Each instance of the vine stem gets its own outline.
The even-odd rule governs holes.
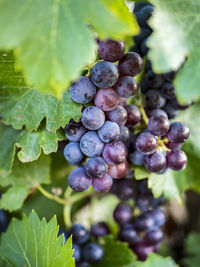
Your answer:
[[[142,115],[142,117],[144,121],[146,124],[147,125],[148,124],[148,120],[149,120],[143,107],[144,106],[140,106],[140,111]]]
[[[44,189],[41,185],[37,185],[37,189],[47,198],[54,200],[59,203],[63,205],[66,205],[66,200],[56,196],[50,193]]]

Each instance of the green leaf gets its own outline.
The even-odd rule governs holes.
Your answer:
[[[2,208],[11,211],[19,209],[22,205],[28,195],[31,188],[35,188],[39,184],[45,183],[46,184],[50,182],[50,157],[42,155],[38,160],[31,163],[21,163],[16,156],[12,171],[7,177],[0,177],[0,185],[5,186],[10,186],[7,191],[3,193],[2,198],[0,202],[0,208]]]
[[[38,0],[34,1],[28,0],[25,5],[23,0],[9,1],[3,0],[0,4],[0,24],[5,26],[0,28],[0,47],[8,49],[17,48],[17,58],[19,63],[22,67],[29,83],[35,85],[39,90],[50,92],[60,97],[68,84],[79,76],[81,70],[85,65],[93,62],[95,58],[95,50],[96,48],[95,37],[92,31],[93,28],[102,38],[112,37],[110,38],[121,38],[126,35],[132,35],[138,31],[138,27],[135,20],[122,0],[91,0],[85,1],[79,0],[57,1],[50,0],[42,1]],[[12,16],[12,20],[7,19]],[[89,29],[88,22],[91,26]]]
[[[16,267],[29,266],[29,267],[33,266],[48,267],[46,266],[59,267],[75,267],[75,263],[73,258],[72,241],[70,237],[64,246],[64,235],[57,237],[58,230],[57,221],[55,216],[47,223],[45,219],[41,221],[35,212],[33,211],[29,216],[23,215],[23,219],[21,221],[17,219],[13,219],[8,228],[7,232],[3,234],[1,240],[0,253],[2,260],[6,262],[11,266]]]
[[[29,133],[25,130],[19,131],[15,130],[11,127],[0,124],[0,151],[1,149],[0,158],[0,176],[6,176],[11,170],[13,162],[16,147],[20,147],[20,151],[17,154],[20,161],[24,162],[28,162],[36,160],[40,155],[42,149],[45,154],[49,154],[57,151],[58,140],[63,140],[64,137],[61,131],[59,131],[55,134],[51,133],[44,129],[41,129],[36,132]]]
[[[150,20],[150,24],[154,31],[149,39],[148,44],[150,48],[149,56],[152,61],[155,71],[160,72],[166,72],[172,70],[178,69],[179,67],[184,61],[187,55],[188,60],[178,74],[175,82],[178,96],[182,102],[187,102],[200,99],[200,92],[199,88],[200,78],[198,73],[200,57],[199,47],[200,43],[199,38],[199,33],[200,21],[198,17],[200,10],[200,0],[193,1],[191,0],[181,0],[183,1],[175,0],[171,1],[169,0],[165,1],[161,0],[151,0],[155,7],[155,11],[153,16]]]
[[[198,233],[191,233],[187,238],[185,242],[185,257],[182,261],[184,265],[184,266],[193,267],[199,267],[200,257],[200,234]]]
[[[100,267],[108,267],[112,266],[119,267],[125,266],[132,263],[136,261],[136,257],[133,252],[129,249],[127,243],[116,241],[111,236],[107,236],[101,241],[104,251],[104,257],[102,261],[100,263],[95,265],[95,266]]]
[[[15,59],[12,52],[5,53],[1,51],[0,56],[0,113],[2,117],[2,122],[7,125],[12,125],[16,129],[21,129],[25,125],[26,129],[29,131],[37,130],[41,121],[46,117],[46,127],[48,131],[55,133],[59,127],[64,127],[71,119],[78,120],[81,116],[81,107],[83,106],[76,103],[70,98],[69,92],[65,91],[61,100],[59,100],[52,96],[47,94],[43,94],[33,88],[27,86],[24,80],[24,78],[21,72],[15,68],[14,63]]]
[[[178,267],[178,266],[174,261],[172,258],[168,257],[163,257],[157,254],[153,253],[154,254],[149,254],[149,255],[146,261],[144,262],[138,262],[133,266],[136,267],[167,267]]]

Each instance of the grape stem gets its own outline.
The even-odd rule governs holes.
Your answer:
[[[143,106],[140,106],[140,111],[142,115],[142,117],[146,125],[148,124],[148,118],[144,109]]]

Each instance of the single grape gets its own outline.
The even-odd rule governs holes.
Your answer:
[[[148,23],[147,23],[149,19],[152,15],[154,11],[154,7],[151,5],[147,5],[142,8],[141,9],[137,14],[137,18],[138,22],[141,27],[148,27]]]
[[[92,225],[91,228],[91,234],[95,237],[97,238],[100,237],[107,235],[110,233],[109,229],[106,223],[104,222],[99,222],[97,223]]]
[[[145,241],[150,245],[155,245],[159,243],[163,240],[164,236],[163,232],[158,228],[157,229],[153,229],[147,232],[145,236]]]
[[[190,134],[190,131],[186,124],[185,124],[181,122],[175,122],[171,124],[170,127],[168,134],[168,137],[171,142],[176,143],[181,143],[185,142],[188,138]]]
[[[165,155],[161,152],[156,152],[150,155],[147,155],[145,158],[145,166],[148,171],[153,172],[159,172],[166,168],[166,159]]]
[[[65,134],[68,140],[74,142],[79,142],[83,134],[87,131],[85,127],[83,126],[81,122],[76,122],[73,120],[72,119],[69,123],[69,124],[66,125],[65,130]]]
[[[151,246],[145,242],[143,241],[136,243],[133,247],[132,246],[133,250],[137,256],[138,258],[138,260],[143,261],[145,261],[147,258],[148,254],[153,252],[154,251],[154,247],[152,246]]]
[[[153,214],[149,214],[148,211],[144,213],[143,213],[137,217],[135,219],[134,224],[135,228],[138,232],[142,232],[152,229],[155,223],[154,219],[152,215]]]
[[[80,141],[80,146],[82,153],[89,157],[93,157],[98,156],[102,153],[104,147],[104,143],[101,140],[98,135],[95,131],[89,131],[83,135]]]
[[[82,245],[86,243],[89,240],[90,236],[89,232],[85,229],[83,225],[79,224],[75,224],[70,228],[69,232],[69,236],[72,235],[72,239],[74,244]]]
[[[158,90],[150,89],[152,90],[148,90],[148,92],[146,94],[146,102],[147,106],[151,109],[157,109],[161,108],[165,105],[166,101],[166,100],[161,94]]]
[[[82,114],[82,118],[81,119],[83,124],[87,129],[92,130],[97,130],[102,127],[105,121],[105,115],[103,111],[99,108],[95,106],[90,106],[85,109],[84,110]]]
[[[140,73],[142,69],[143,65],[143,61],[139,54],[138,54],[134,52],[128,52],[121,58],[118,64],[119,71],[121,75],[134,76]]]
[[[110,111],[114,109],[118,104],[119,100],[119,97],[115,90],[109,88],[107,89],[100,89],[98,90],[96,95],[95,96],[95,100],[94,98],[95,105],[104,111]]]
[[[112,193],[118,196],[119,199],[124,200],[128,200],[133,198],[134,196],[134,183],[133,179],[120,179],[118,180],[114,180],[113,183],[112,189]]]
[[[174,118],[178,115],[179,109],[178,107],[174,107],[174,105],[170,102],[168,102],[163,108],[164,110],[167,114],[169,119],[173,119]]]
[[[161,197],[155,198],[152,199],[152,207],[155,209],[159,207],[160,206],[164,205],[166,202],[166,200],[164,196],[162,195]]]
[[[93,187],[96,192],[107,192],[111,189],[113,182],[113,181],[112,177],[108,174],[106,173],[104,176],[98,179],[93,179]]]
[[[182,147],[184,143],[176,143],[172,142],[168,141],[170,142],[165,143],[165,146],[172,150],[177,149],[181,149],[181,147]]]
[[[129,160],[133,165],[140,166],[144,165],[144,163],[145,155],[140,152],[136,150],[133,152],[129,153]]]
[[[98,130],[98,134],[101,140],[105,143],[109,143],[115,141],[120,135],[120,129],[118,124],[114,122],[110,121],[106,121],[102,127]]]
[[[82,192],[86,190],[90,187],[92,183],[92,179],[86,175],[83,167],[80,167],[73,170],[72,170],[68,177],[68,184],[74,191],[78,192]]]
[[[127,112],[124,107],[121,106],[117,106],[116,108],[111,111],[107,112],[108,117],[111,121],[115,122],[120,126],[124,126],[126,124],[127,118]]]
[[[81,153],[80,144],[77,142],[71,142],[67,144],[64,149],[64,155],[65,159],[69,162],[70,165],[79,165],[83,160],[85,158],[82,152]]]
[[[115,62],[121,59],[125,52],[125,43],[122,41],[117,42],[117,41],[109,39],[108,39],[104,41],[99,41],[98,44],[98,54],[101,59],[112,62]]]
[[[127,112],[128,117],[127,118],[127,125],[130,126],[134,126],[140,122],[141,120],[141,114],[140,110],[137,106],[133,105],[127,105],[125,108]]]
[[[130,143],[130,139],[131,135],[129,129],[125,126],[120,126],[120,134],[118,140],[122,142],[128,147]]]
[[[138,194],[135,200],[136,206],[143,212],[147,211],[151,206],[152,198],[152,197],[153,196],[149,195]]]
[[[146,74],[146,78],[148,79],[148,82],[151,87],[155,89],[160,89],[160,88],[164,82],[165,80],[162,74],[156,74],[151,70],[153,69],[149,70],[148,70]]]
[[[103,258],[104,254],[103,248],[98,244],[96,243],[90,243],[86,245],[85,245],[83,249],[83,257],[85,261],[91,264],[94,264],[99,262]]]
[[[95,86],[89,78],[85,76],[81,76],[77,81],[73,83],[69,89],[70,97],[76,102],[82,104],[88,103],[88,102],[92,101],[96,93],[96,88]]]
[[[162,136],[166,135],[170,127],[170,123],[168,119],[164,116],[152,116],[149,120],[147,125],[148,131],[154,135],[158,136]]]
[[[113,213],[113,216],[116,222],[121,225],[124,224],[128,223],[131,219],[132,218],[132,214],[133,210],[132,209],[129,205],[125,204],[118,204]]]
[[[173,150],[171,150],[171,151],[167,153],[167,166],[171,169],[177,171],[182,170],[186,167],[187,163],[187,158],[186,154],[182,151],[177,149]]]
[[[127,224],[125,224],[121,225],[119,233],[119,239],[122,241],[124,241],[128,243],[129,245],[133,245],[141,241],[141,237],[140,236],[136,231],[133,225],[129,223]]]
[[[148,132],[143,132],[137,137],[136,142],[136,146],[137,150],[145,155],[147,155],[151,154],[155,152],[158,146],[157,139],[156,140],[155,136]]]
[[[81,261],[81,247],[79,245],[75,244],[73,244],[72,247],[74,250],[73,257],[75,258],[75,262],[77,263]]]
[[[121,163],[116,165],[110,165],[108,169],[108,173],[112,178],[116,178],[116,179],[124,177],[128,172],[128,163],[129,162],[125,161]]]
[[[119,96],[123,97],[124,98],[129,98],[135,95],[137,91],[137,83],[135,79],[133,77],[129,76],[123,76],[119,78],[117,83],[116,86],[116,90]]]
[[[175,97],[175,90],[173,84],[169,82],[166,82],[162,85],[161,90],[161,91],[163,95],[166,99],[171,99]]]
[[[163,210],[159,208],[156,209],[148,212],[152,217],[153,215],[154,221],[156,226],[159,227],[163,226],[166,222],[166,218],[165,214]]]
[[[113,142],[105,145],[105,146],[102,154],[104,159],[107,163],[112,165],[119,164],[125,161],[127,156],[127,149],[125,145],[120,141],[115,141]]]
[[[113,86],[117,81],[119,76],[117,67],[113,63],[106,61],[98,61],[94,66],[91,71],[91,79],[96,86],[100,88],[108,88]]]
[[[85,165],[85,171],[88,176],[92,178],[98,178],[102,177],[106,174],[108,167],[106,163],[103,158],[99,157],[93,157],[88,159]]]
[[[168,119],[168,115],[167,114],[164,110],[160,109],[154,109],[150,111],[150,117],[157,117],[162,116],[166,118],[167,119]]]

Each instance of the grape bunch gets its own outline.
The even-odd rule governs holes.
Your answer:
[[[165,203],[164,197],[154,198],[152,192],[148,189],[147,184],[147,178],[140,181],[131,180],[127,179],[116,180],[113,187],[115,187],[114,191],[122,201],[120,204],[118,204],[114,211],[113,216],[115,220],[119,225],[120,229],[118,235],[119,240],[128,243],[130,248],[133,250],[138,257],[139,260],[144,261],[147,257],[149,253],[154,252],[158,252],[162,241],[164,237],[164,232],[159,228],[164,225],[166,221],[166,217],[164,211],[159,207]],[[129,200],[134,198],[135,202],[135,207],[132,206],[126,203],[125,200]],[[131,193],[130,188],[133,188]],[[131,187],[130,185],[134,185]]]
[[[93,226],[93,231],[91,227],[91,233],[87,230],[86,230],[84,226],[80,224],[75,224],[68,230],[70,231],[65,231],[59,230],[58,236],[62,234],[64,234],[65,239],[65,243],[69,237],[72,236],[72,240],[73,244],[72,247],[74,251],[73,257],[75,258],[76,266],[79,267],[88,267],[92,265],[92,266],[101,261],[104,255],[104,251],[101,245],[100,245],[96,242],[91,242],[91,234],[98,236],[102,236],[107,234],[107,232],[105,233],[105,227],[103,223],[99,223],[99,224]]]
[[[105,192],[109,191],[113,183],[113,178],[117,179],[125,176],[128,171],[128,164],[127,160],[128,154],[128,147],[131,137],[131,130],[129,129],[141,121],[141,113],[137,106],[127,104],[128,99],[136,94],[137,90],[137,85],[136,80],[132,77],[141,72],[143,64],[142,58],[137,53],[131,52],[125,54],[125,47],[124,42],[119,42],[110,40],[98,41],[98,52],[99,56],[102,60],[97,62],[91,70],[90,77],[82,76],[75,82],[71,86],[69,90],[71,98],[76,102],[82,104],[83,108],[81,120],[78,122],[71,120],[69,124],[65,126],[65,133],[67,138],[70,142],[64,147],[64,156],[71,165],[79,165],[69,174],[68,181],[69,186],[75,191],[80,192],[87,190],[92,185],[97,192]],[[88,102],[92,106],[85,106]],[[114,62],[119,61],[117,66]]]

